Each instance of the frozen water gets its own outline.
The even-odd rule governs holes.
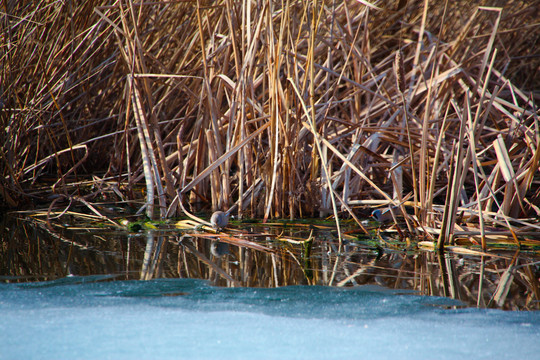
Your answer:
[[[238,288],[217,288],[199,280],[185,279],[142,281],[116,281],[102,282],[102,277],[72,277],[50,282],[19,284],[0,284],[0,359],[317,359],[505,359],[512,358],[531,359],[540,357],[540,312],[508,312],[457,307],[459,303],[446,299],[421,296],[373,287],[341,288],[297,286],[270,289]]]

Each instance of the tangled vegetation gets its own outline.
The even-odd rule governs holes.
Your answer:
[[[37,204],[57,205],[78,200],[94,210],[93,202],[123,202],[145,210],[149,217],[165,218],[204,209],[215,210],[238,206],[238,215],[263,218],[321,216],[358,217],[365,208],[382,205],[398,209],[409,231],[446,245],[463,236],[476,238],[485,248],[486,237],[502,237],[519,243],[521,235],[540,230],[540,131],[538,103],[540,96],[540,21],[536,1],[358,1],[195,0],[143,2],[124,1],[47,1],[3,1],[0,49],[1,73],[0,196],[7,208],[28,208]]]

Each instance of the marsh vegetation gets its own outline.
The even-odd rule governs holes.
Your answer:
[[[350,218],[366,236],[374,235],[360,220],[380,206],[396,212],[389,225],[403,243],[435,248],[470,245],[484,251],[502,246],[535,249],[538,245],[540,193],[540,129],[538,103],[540,96],[540,24],[535,1],[302,1],[243,0],[134,2],[130,1],[5,1],[1,17],[0,145],[0,195],[5,209],[44,209],[45,218],[37,216],[53,232],[63,227],[66,216],[91,219],[118,228],[123,210],[158,220],[185,216],[204,224],[197,214],[237,207],[237,217],[262,219],[322,217],[334,220],[339,247],[330,250],[340,254],[346,244],[341,222]],[[507,266],[518,266],[514,259]]]

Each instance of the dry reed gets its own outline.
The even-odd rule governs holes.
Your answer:
[[[406,219],[410,232],[439,238],[439,246],[454,242],[457,224],[479,229],[483,247],[489,232],[503,226],[516,240],[519,232],[539,229],[540,182],[539,88],[539,55],[535,51],[540,34],[536,3],[524,1],[482,1],[482,6],[462,2],[426,1],[398,2],[396,6],[380,1],[195,1],[136,2],[121,0],[75,2],[55,1],[29,2],[5,1],[2,10],[0,109],[2,123],[0,196],[8,208],[26,207],[57,192],[67,198],[141,200],[138,190],[145,180],[144,209],[149,217],[164,217],[200,209],[223,210],[238,203],[240,215],[267,218],[325,215],[357,217],[355,206],[369,199],[412,209]]]

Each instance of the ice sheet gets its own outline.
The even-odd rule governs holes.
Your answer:
[[[271,289],[235,288],[215,288],[202,281],[188,279],[102,282],[100,278],[78,278],[74,277],[51,282],[24,284],[0,284],[0,359],[317,359],[477,359],[540,358],[540,312],[508,312],[455,307],[458,303],[447,299],[419,296],[373,287],[341,289],[322,287],[295,286]]]

